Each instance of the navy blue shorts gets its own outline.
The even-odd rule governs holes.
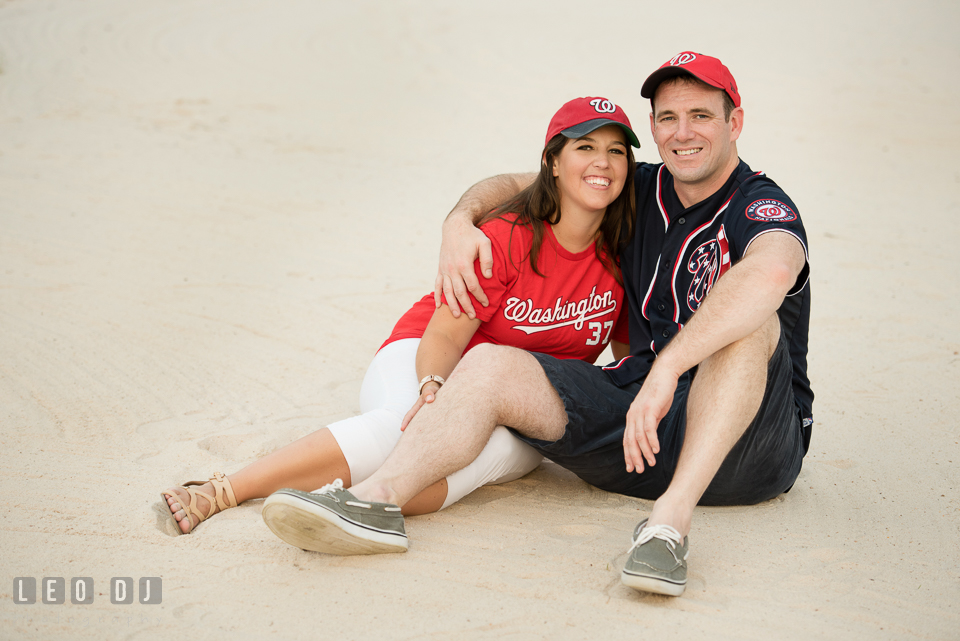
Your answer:
[[[578,360],[561,360],[544,354],[534,353],[564,403],[568,418],[565,434],[557,441],[544,441],[515,434],[551,460],[574,473],[583,480],[603,490],[654,500],[664,492],[671,481],[684,439],[687,397],[696,370],[691,370],[680,377],[671,409],[657,427],[661,449],[655,467],[646,466],[642,473],[626,472],[623,444],[626,414],[643,382],[638,382],[622,387],[615,386],[601,368]],[[805,450],[800,411],[795,402],[792,385],[792,365],[787,342],[782,335],[779,344],[768,365],[767,383],[761,406],[753,421],[725,459],[700,501],[700,505],[744,505],[758,503],[775,497],[791,488],[800,470]]]

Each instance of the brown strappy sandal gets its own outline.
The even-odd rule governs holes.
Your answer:
[[[238,506],[233,489],[227,477],[222,472],[217,472],[207,481],[192,481],[185,483],[179,487],[187,492],[190,498],[189,506],[184,506],[183,501],[176,493],[167,491],[161,492],[162,502],[167,505],[167,496],[173,496],[184,510],[188,519],[191,514],[198,518],[198,523],[190,528],[189,532],[183,533],[174,514],[170,511],[170,516],[174,523],[177,534],[188,534],[193,532],[196,526],[220,511]],[[213,483],[215,496],[211,496],[198,490],[192,489],[188,486],[202,486],[208,482]],[[198,494],[210,503],[208,513],[204,516],[197,508],[197,498]]]

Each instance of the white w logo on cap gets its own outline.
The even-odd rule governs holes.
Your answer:
[[[679,54],[671,59],[669,64],[672,66],[677,66],[686,64],[696,59],[696,55],[692,53],[688,52],[683,53]]]
[[[590,101],[590,105],[599,113],[614,113],[616,110],[616,105],[607,99],[596,98]]]

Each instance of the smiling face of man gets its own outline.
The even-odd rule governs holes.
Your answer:
[[[679,77],[664,82],[657,88],[653,102],[655,111],[651,116],[651,130],[662,160],[674,178],[676,190],[684,206],[690,206],[714,193],[724,184],[738,164],[736,143],[743,126],[743,110],[739,107],[732,109],[729,119],[725,118],[723,92],[691,78]]]

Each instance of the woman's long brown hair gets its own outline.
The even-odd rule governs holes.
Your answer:
[[[534,182],[514,197],[506,201],[482,218],[480,224],[496,218],[507,220],[515,226],[519,225],[527,227],[532,231],[533,239],[528,256],[533,271],[538,275],[543,276],[538,267],[538,260],[545,233],[545,224],[556,224],[561,220],[560,195],[552,169],[554,162],[566,144],[577,142],[559,134],[550,140],[544,151],[540,172]],[[595,241],[595,249],[597,258],[622,286],[622,278],[617,259],[620,250],[631,236],[635,219],[636,199],[633,183],[635,164],[632,148],[627,144],[627,177],[621,193],[607,208]],[[508,215],[516,215],[515,220],[509,220]]]

